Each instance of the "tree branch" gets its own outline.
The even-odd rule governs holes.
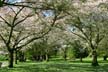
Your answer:
[[[0,34],[1,39],[2,39],[5,44],[6,46],[7,44],[7,43],[4,37]]]
[[[16,23],[15,23],[14,27],[15,26],[26,20],[27,18],[33,16],[31,15],[27,15],[26,17]]]
[[[14,28],[14,24],[16,20],[17,15],[21,12],[24,7],[22,7],[16,14],[14,17],[11,27],[10,33],[9,36],[7,43],[8,47],[9,46],[12,36]]]
[[[14,26],[16,25],[14,25],[18,15],[23,9],[25,7],[22,7],[15,15],[13,19],[12,26],[16,27]]]
[[[32,38],[22,45],[19,46],[14,49],[17,49],[15,50],[20,49],[30,43],[34,41],[35,40],[42,38],[49,33],[52,29],[52,28],[55,24],[56,20],[58,16],[56,15],[54,18],[52,23],[51,26],[48,31],[43,34],[43,32],[41,36],[35,37]]]
[[[5,20],[1,15],[0,17],[10,28],[11,26],[11,24]]]

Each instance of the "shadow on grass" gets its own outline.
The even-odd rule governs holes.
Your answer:
[[[0,72],[108,72],[108,64],[106,63],[100,63],[100,66],[94,67],[91,66],[91,63],[87,62],[89,63],[77,63],[62,61],[56,61],[58,62],[54,61],[49,61],[51,62],[32,62],[20,63],[13,68],[12,69],[6,68],[2,68],[1,67]]]

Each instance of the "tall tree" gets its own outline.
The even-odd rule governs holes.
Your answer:
[[[70,21],[72,22],[68,24],[72,24],[72,29],[74,26],[76,30],[75,31],[71,31],[72,33],[85,40],[91,48],[92,49],[92,53],[93,57],[92,64],[93,66],[97,66],[98,65],[97,58],[97,50],[98,46],[104,38],[105,37],[105,33],[106,33],[104,28],[106,23],[103,22],[106,20],[102,19],[101,21],[102,16],[97,15],[96,13],[92,13],[92,15],[90,12],[90,14],[86,16],[87,15],[83,14],[78,16],[77,15],[75,19],[74,17],[72,21],[72,17]]]
[[[4,15],[3,12],[1,17],[0,15],[1,21],[1,27],[2,25],[0,36],[5,45],[6,46],[9,53],[9,66],[10,68],[13,67],[14,53],[16,51],[22,48],[35,40],[43,37],[50,32],[52,28],[55,24],[59,14],[61,13],[57,13],[55,12],[54,14],[50,19],[46,20],[45,19],[42,15],[43,11],[45,11],[45,9],[35,10],[35,13],[30,9],[23,7],[12,7],[8,6],[10,7],[6,7],[7,11],[10,11],[7,13],[4,12]],[[26,13],[23,12],[27,11],[26,12]],[[48,21],[50,22],[47,22]]]

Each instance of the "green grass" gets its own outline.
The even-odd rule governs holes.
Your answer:
[[[16,64],[14,68],[10,69],[8,67],[2,68],[0,68],[0,72],[108,72],[108,62],[106,61],[102,61],[100,58],[99,61],[100,66],[94,67],[92,67],[90,61],[91,63],[91,59],[84,59],[84,60],[81,64],[81,62],[78,61],[80,60],[72,61],[66,61],[59,59],[52,59],[51,61],[47,62],[35,62],[27,61],[29,62],[18,63],[17,66]]]

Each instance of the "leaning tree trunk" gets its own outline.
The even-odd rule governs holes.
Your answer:
[[[12,50],[10,51],[9,52],[9,68],[13,68],[14,56],[14,51]]]
[[[96,50],[93,50],[92,55],[93,59],[92,60],[92,66],[98,66],[99,65],[97,59],[97,54]]]

